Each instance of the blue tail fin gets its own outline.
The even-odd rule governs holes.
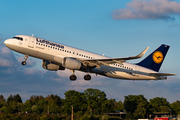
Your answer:
[[[158,72],[162,64],[167,53],[170,46],[163,44],[153,52],[147,57],[143,60],[141,62],[137,63],[137,65],[145,67],[155,71]]]

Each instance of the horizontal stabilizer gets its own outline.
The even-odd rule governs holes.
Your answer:
[[[170,73],[151,73],[148,75],[153,76],[174,76],[176,74]]]

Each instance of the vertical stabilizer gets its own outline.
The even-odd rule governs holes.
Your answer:
[[[137,65],[151,69],[157,72],[158,72],[162,64],[167,53],[170,46],[163,44],[153,52],[147,57],[143,60],[141,62],[137,63]]]

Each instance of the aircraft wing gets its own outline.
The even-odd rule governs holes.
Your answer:
[[[151,73],[148,75],[153,76],[174,76],[176,74],[170,73]]]
[[[115,58],[101,59],[87,59],[89,60],[85,59],[76,59],[82,62],[84,64],[88,66],[97,66],[104,65],[109,66],[109,64],[112,64],[117,63],[121,64],[127,60],[137,59],[143,57],[143,56],[147,51],[149,48],[148,46],[146,49],[142,51],[139,55],[135,56],[127,57],[119,58]]]

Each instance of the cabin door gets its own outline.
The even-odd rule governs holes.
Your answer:
[[[29,40],[29,42],[28,47],[29,47],[33,48],[34,46],[35,38],[34,37],[30,37]]]

